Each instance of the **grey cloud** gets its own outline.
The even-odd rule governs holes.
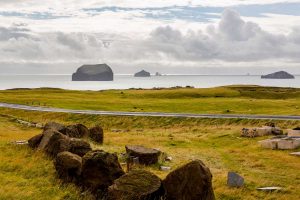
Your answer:
[[[0,61],[14,60],[15,61],[42,62],[49,61],[53,62],[57,61],[62,62],[114,62],[135,63],[142,62],[146,63],[165,62],[191,62],[198,63],[204,61],[249,62],[253,62],[282,59],[292,62],[296,62],[300,61],[300,27],[296,28],[286,35],[270,33],[264,30],[258,24],[244,21],[237,12],[230,10],[225,10],[219,23],[215,25],[208,26],[206,30],[192,31],[191,30],[186,33],[168,26],[164,27],[159,27],[151,32],[148,38],[143,40],[125,39],[121,36],[102,34],[104,33],[63,33],[59,32],[43,33],[35,33],[27,29],[26,26],[14,26],[10,28],[0,27]],[[119,37],[123,39],[115,39]]]

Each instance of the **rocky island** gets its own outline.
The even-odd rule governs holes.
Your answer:
[[[72,81],[113,81],[113,72],[111,68],[106,64],[98,64],[94,65],[83,65],[77,69],[77,70],[72,76]]]
[[[144,70],[141,71],[134,74],[134,77],[150,77],[150,73]]]
[[[273,74],[263,75],[260,77],[263,79],[294,79],[295,77],[291,74],[288,73],[284,71],[278,71],[280,72],[271,73]]]

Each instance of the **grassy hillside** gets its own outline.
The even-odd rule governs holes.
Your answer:
[[[147,111],[193,113],[226,113],[231,114],[235,113],[246,114],[257,114],[300,115],[300,89],[288,88],[259,87],[255,86],[232,86],[230,87],[224,87],[201,89],[186,88],[168,89],[140,90],[118,90],[96,91],[76,91],[57,89],[24,89],[0,91],[0,102],[17,103],[21,104],[51,107],[78,109],[104,110],[123,111]]]
[[[0,172],[1,176],[0,183],[6,187],[0,189],[0,199],[8,199],[4,197],[17,197],[16,193],[25,199],[38,199],[42,193],[49,194],[49,199],[74,199],[78,197],[72,186],[62,187],[57,184],[51,162],[42,155],[34,152],[25,147],[16,147],[6,142],[17,139],[26,139],[39,132],[39,130],[21,127],[14,122],[14,117],[31,121],[42,122],[53,120],[69,124],[81,122],[90,126],[100,123],[105,129],[105,140],[104,145],[93,145],[94,148],[103,149],[107,151],[120,153],[125,151],[124,146],[128,144],[138,144],[160,149],[173,157],[173,161],[169,163],[159,163],[175,168],[193,159],[201,159],[208,165],[213,174],[213,184],[217,199],[227,200],[236,199],[270,199],[280,199],[284,200],[297,199],[300,195],[300,173],[299,169],[300,161],[298,157],[290,156],[288,151],[277,151],[261,149],[257,142],[264,138],[249,139],[239,137],[239,132],[242,127],[247,126],[262,125],[267,121],[253,120],[222,120],[140,117],[118,117],[64,114],[32,112],[1,109],[1,113],[7,114],[0,118],[1,133],[0,138],[1,150],[6,153],[0,155]],[[231,189],[226,186],[227,171],[236,171],[245,177],[246,183],[245,187],[240,189]],[[280,186],[284,188],[282,192],[268,193],[260,192],[255,189],[264,186]],[[158,165],[146,168],[162,178],[166,176],[168,172],[158,171]],[[299,122],[289,121],[275,121],[282,127],[289,127],[299,125]],[[40,174],[45,181],[40,182]],[[113,129],[118,129],[122,132],[114,132]],[[26,185],[23,181],[26,176]],[[16,183],[9,180],[17,180]],[[36,195],[31,197],[32,192]]]

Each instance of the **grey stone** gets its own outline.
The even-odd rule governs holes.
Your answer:
[[[290,153],[290,155],[299,156],[300,156],[300,152],[294,152]]]
[[[281,187],[276,187],[272,186],[270,187],[265,187],[257,188],[257,190],[268,192],[278,191],[284,189]]]
[[[227,181],[227,185],[230,187],[242,187],[244,184],[244,178],[238,174],[234,172],[228,172]]]

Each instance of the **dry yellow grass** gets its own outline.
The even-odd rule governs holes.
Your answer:
[[[169,118],[152,118],[108,117],[46,113],[19,111],[4,109],[2,113],[10,114],[20,118],[38,122],[45,122],[48,120],[55,120],[69,124],[81,122],[90,126],[97,124],[101,124],[105,129],[105,141],[103,145],[92,144],[94,148],[103,149],[107,151],[121,153],[125,151],[124,145],[129,144],[137,144],[160,149],[164,152],[173,157],[173,162],[161,162],[160,164],[170,166],[174,169],[179,166],[193,159],[201,159],[211,170],[213,174],[213,185],[217,199],[222,199],[226,200],[233,199],[277,199],[288,200],[299,199],[300,195],[300,159],[289,155],[289,151],[277,151],[261,149],[257,142],[263,138],[248,139],[239,137],[239,130],[246,125],[261,125],[265,121],[230,121],[226,120],[222,121],[216,120],[189,120]],[[77,197],[73,187],[61,188],[56,188],[57,181],[55,177],[51,161],[47,160],[44,156],[33,152],[25,147],[16,147],[11,145],[7,145],[7,141],[18,139],[26,139],[35,134],[39,133],[40,130],[24,128],[14,123],[6,121],[2,117],[1,125],[5,128],[0,128],[2,149],[6,149],[7,153],[5,159],[1,156],[1,163],[10,161],[11,166],[22,166],[31,170],[31,174],[40,173],[44,173],[46,169],[49,170],[45,179],[49,179],[48,193],[57,192],[56,198],[61,198],[65,195],[72,195],[71,199]],[[238,189],[231,189],[226,186],[226,177],[228,171],[234,171],[244,176],[246,182],[245,187]],[[9,178],[2,177],[0,181],[0,185],[8,185],[6,190],[0,189],[0,193],[13,194],[18,190],[24,186],[16,184],[10,185],[7,183]],[[279,186],[284,188],[282,192],[266,193],[257,191],[256,188],[264,186]],[[146,168],[162,178],[166,176],[168,172],[163,172],[159,170],[159,165]],[[32,191],[40,191],[40,186],[36,185],[32,178],[27,181]],[[297,122],[286,122],[282,121],[277,123],[284,127],[294,126],[300,124]],[[24,158],[24,154],[33,159],[31,162]],[[41,162],[46,167],[39,173]],[[110,129],[119,129],[123,132],[114,132]],[[27,171],[18,172],[22,177]],[[7,174],[1,172],[2,176],[7,176]],[[1,171],[5,170],[2,164]],[[8,129],[11,131],[3,132]]]

